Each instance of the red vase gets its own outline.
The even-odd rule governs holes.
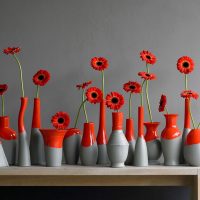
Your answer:
[[[30,152],[27,137],[27,135],[24,123],[24,117],[28,102],[28,98],[26,97],[22,97],[21,100],[21,104],[19,113],[18,118],[18,130],[19,134],[18,139],[19,139],[18,152],[18,165],[21,166],[29,166],[31,165],[30,156]]]
[[[143,106],[139,106],[138,109],[138,137],[144,137],[144,107]]]
[[[44,165],[45,163],[44,147],[44,143],[43,138],[39,129],[41,128],[41,122],[40,105],[40,99],[38,98],[34,98],[34,105],[33,110],[32,125],[30,142],[30,146],[31,164],[34,165]]]
[[[81,164],[84,165],[89,166],[96,165],[98,156],[98,150],[96,140],[95,131],[95,127],[94,123],[90,122],[88,123],[84,123],[84,128],[83,133],[80,150],[80,156]]]
[[[182,136],[180,131],[177,126],[177,121],[178,115],[176,114],[165,114],[166,124],[166,125],[164,129],[161,134],[161,141],[164,159],[164,164],[167,165],[171,166],[172,165],[179,165],[180,161],[181,152]]]
[[[154,162],[158,160],[160,157],[162,152],[161,149],[161,145],[157,131],[158,127],[160,123],[161,122],[148,122],[144,123],[146,130],[145,138],[147,146],[148,154],[148,158],[152,164],[156,164]]]

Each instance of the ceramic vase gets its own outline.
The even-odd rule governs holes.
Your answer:
[[[107,151],[107,144],[108,140],[106,130],[106,109],[105,100],[102,100],[102,102],[100,104],[99,124],[99,128],[97,136],[98,153],[98,157],[97,164],[104,165],[108,164],[109,162]]]
[[[107,148],[108,152],[108,156],[111,163],[111,167],[117,168],[122,167],[123,167],[128,155],[129,145],[128,141],[127,141],[125,136],[123,132],[123,113],[121,112],[113,112],[112,115],[112,130],[108,143]]]
[[[84,127],[83,134],[81,142],[80,151],[80,156],[81,164],[87,166],[92,166],[96,165],[98,157],[98,149],[96,141],[95,130],[95,126],[93,122],[88,122],[90,123],[84,123]]]
[[[28,102],[28,98],[26,97],[22,97],[21,100],[21,104],[19,113],[18,118],[18,133],[19,131],[18,140],[18,157],[17,164],[22,167],[27,167],[31,165],[30,154],[29,146],[27,136],[27,134],[24,123],[24,117]]]
[[[4,151],[1,140],[0,142],[0,167],[8,167],[9,165],[5,154]]]
[[[158,122],[147,122],[143,124],[146,128],[145,140],[147,145],[148,157],[149,163],[153,164],[157,164],[158,163],[158,159],[160,158],[162,153],[161,144],[157,131],[158,127],[160,123]]]
[[[164,129],[161,134],[161,140],[162,148],[164,159],[164,165],[172,166],[175,165],[179,165],[180,161],[181,148],[182,140],[182,136],[180,131],[177,126],[177,121],[178,115],[176,114],[166,114],[165,113],[166,125]]]
[[[34,98],[34,104],[33,111],[32,124],[31,135],[30,144],[30,148],[31,164],[34,165],[45,165],[44,147],[44,143],[42,135],[39,129],[41,128],[41,124],[40,107],[40,99],[38,98]]]
[[[188,163],[193,166],[200,166],[200,129],[192,129],[187,136],[186,141],[185,139],[184,150],[184,157],[187,162]]]
[[[0,119],[0,136],[2,143],[2,148],[5,149],[5,155],[9,164],[10,165],[14,165],[16,160],[16,137],[17,139],[16,132],[12,129],[10,127],[10,120],[8,116],[1,116]]]
[[[134,160],[135,146],[134,130],[134,122],[133,118],[128,118],[130,119],[126,119],[126,130],[125,135],[127,140],[129,144],[128,156],[125,163],[127,165],[132,165],[134,164]]]
[[[75,128],[70,128],[69,130],[68,128],[65,134],[63,145],[63,147],[65,159],[66,164],[73,165],[77,164],[79,159],[80,145],[81,141],[81,137],[80,130]]]
[[[135,148],[134,165],[140,167],[148,166],[148,154],[146,142],[144,136],[144,110],[143,106],[139,106],[138,109],[138,136],[136,142]]]
[[[189,98],[185,98],[185,106],[184,121],[184,127],[182,137],[182,142],[181,151],[180,162],[181,164],[185,164],[186,162],[184,158],[183,152],[184,150],[184,146],[187,136],[191,130],[190,121],[191,123],[190,114],[190,100]]]
[[[40,129],[40,131],[42,134],[44,142],[44,149],[46,162],[46,166],[49,167],[57,167],[61,166],[62,162],[63,143],[64,137],[66,133],[66,130],[48,129]]]

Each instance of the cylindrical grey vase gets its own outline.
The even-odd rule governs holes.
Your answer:
[[[77,164],[79,159],[80,146],[81,140],[81,136],[78,132],[78,134],[75,134],[65,137],[63,143],[63,147],[64,153],[66,164],[73,165]]]
[[[31,163],[33,165],[45,165],[45,161],[44,148],[44,141],[41,133],[39,129],[40,128],[32,128],[31,133],[30,147]]]
[[[148,166],[148,154],[146,142],[143,136],[138,136],[136,142],[135,149],[134,164],[135,166],[142,167]]]
[[[134,161],[135,147],[136,142],[135,139],[132,140],[127,143],[129,143],[129,147],[128,154],[125,164],[128,165],[134,165]]]
[[[121,112],[113,112],[112,115],[112,130],[107,146],[107,150],[109,159],[111,163],[111,167],[116,168],[124,167],[125,166],[124,164],[128,156],[129,144],[123,132],[123,113]]]
[[[97,145],[98,147],[98,155],[97,164],[101,165],[105,165],[105,166],[109,164],[110,162],[108,156],[107,149],[107,145],[105,144],[101,144]]]

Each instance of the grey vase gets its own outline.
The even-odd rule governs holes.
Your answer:
[[[65,137],[63,143],[63,147],[65,159],[66,164],[73,165],[77,164],[79,159],[80,146],[81,140],[80,130],[79,129],[71,128],[73,129],[68,129],[65,135]]]
[[[112,121],[113,127],[112,125],[112,130],[108,143],[107,147],[108,155],[109,159],[111,163],[111,167],[116,168],[124,167],[125,166],[124,164],[128,156],[129,144],[123,132],[123,113],[121,112],[113,112],[112,115]]]
[[[1,139],[3,148],[8,162],[11,166],[16,164],[16,158],[17,154],[16,156],[17,150],[17,140],[15,139],[11,140],[7,140]]]
[[[5,154],[4,151],[1,141],[0,142],[0,167],[8,167],[9,165]]]
[[[177,126],[177,121],[178,115],[176,114],[168,114],[164,115],[166,119],[166,125],[164,129],[161,134],[161,140],[162,148],[164,159],[164,165],[171,166],[180,164],[181,147],[182,141],[182,136],[180,131]]]

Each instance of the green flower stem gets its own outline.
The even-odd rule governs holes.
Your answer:
[[[1,95],[2,105],[2,116],[4,116],[5,111],[4,107],[5,109],[4,102],[4,95]]]
[[[149,73],[149,68],[147,62],[146,65],[147,73]]]
[[[186,73],[185,76],[185,90],[188,90],[188,78]]]
[[[24,91],[23,78],[23,73],[21,64],[17,56],[14,54],[13,56],[17,63],[19,68],[20,73],[21,85],[22,97],[25,97]]]
[[[82,106],[83,106],[84,103],[85,105],[86,100],[84,100],[81,104],[78,110],[78,112],[76,116],[75,125],[74,123],[74,128],[76,128],[78,120]]]
[[[85,117],[87,124],[89,122],[88,119],[86,108],[85,104],[83,104],[83,109]],[[82,97],[82,102],[86,101],[85,100],[85,90],[83,88]]]
[[[148,108],[149,116],[151,123],[152,121],[153,123],[151,110],[150,103],[148,95],[148,89],[149,85],[148,84],[148,79],[146,82],[146,97]]]
[[[37,85],[36,92],[36,98],[39,98],[39,85]]]
[[[132,98],[132,93],[130,93],[129,100],[129,118],[131,118],[131,114],[132,106],[131,107],[132,100],[131,102]]]
[[[104,76],[104,71],[102,70],[101,74],[102,72],[102,90],[103,98],[104,100],[104,94],[105,96],[104,91],[104,87],[105,83]]]
[[[141,98],[141,106],[143,106],[143,88],[145,81],[146,80],[144,80],[141,87],[140,100]]]
[[[168,110],[166,106],[165,109],[166,114],[168,114]]]
[[[189,109],[190,115],[193,127],[195,129],[196,126],[195,123],[192,113],[191,109],[191,105],[190,104]],[[198,126],[199,126],[199,125],[198,124]]]

